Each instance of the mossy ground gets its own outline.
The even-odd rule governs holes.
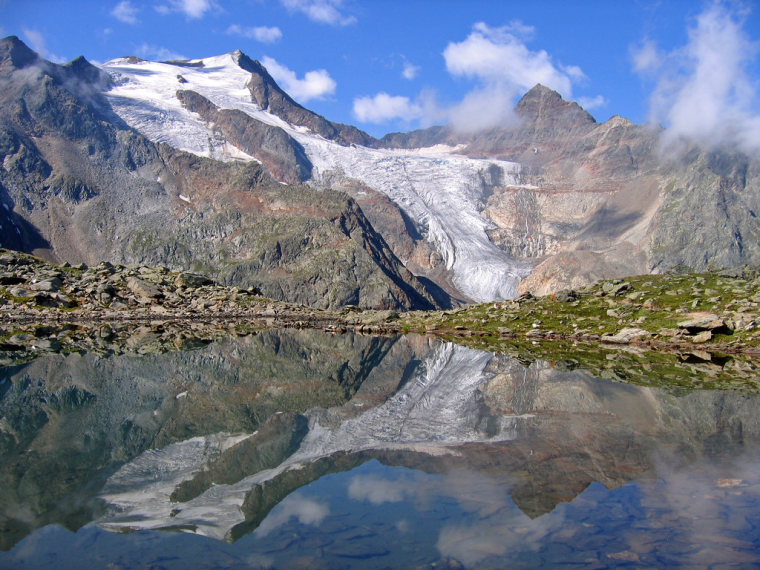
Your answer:
[[[505,353],[526,362],[541,359],[562,366],[587,369],[595,375],[613,380],[674,389],[760,389],[760,364],[756,360],[760,349],[760,281],[755,272],[749,271],[742,275],[715,273],[635,276],[624,280],[604,281],[576,292],[575,298],[565,293],[539,298],[524,296],[512,301],[476,305],[451,311],[404,314],[397,323],[402,332],[428,332],[457,343],[488,351]],[[679,326],[693,312],[715,313],[732,331],[715,335],[701,344]],[[606,344],[604,335],[614,335],[626,327],[646,330],[648,334],[626,345]]]
[[[751,324],[760,315],[760,280],[726,277],[716,273],[682,275],[648,275],[632,277],[625,280],[604,281],[577,292],[578,299],[564,302],[555,295],[538,298],[525,296],[513,301],[474,305],[466,308],[442,312],[408,313],[402,321],[403,331],[463,331],[477,332],[495,336],[534,334],[551,338],[579,338],[614,334],[624,328],[639,328],[649,332],[652,340],[667,342],[678,340],[689,341],[687,336],[679,337],[679,322],[684,322],[693,311],[714,313],[726,321],[733,330],[732,334],[716,334],[705,346],[740,346],[746,349],[760,348],[760,319],[757,326]]]

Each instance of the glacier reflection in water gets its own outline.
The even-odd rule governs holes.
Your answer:
[[[100,357],[93,355],[54,356],[1,371],[3,460],[0,464],[3,544],[0,567],[206,567],[255,568],[328,567],[532,567],[571,563],[589,565],[700,566],[720,562],[744,567],[760,563],[760,481],[758,397],[739,393],[699,391],[680,393],[602,381],[581,370],[560,370],[543,361],[527,363],[422,337],[378,338],[299,331],[267,333],[215,343],[200,350],[149,356]]]

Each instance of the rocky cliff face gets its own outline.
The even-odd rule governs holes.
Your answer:
[[[661,130],[634,124],[618,115],[601,124],[575,103],[564,101],[558,93],[538,84],[523,97],[515,109],[521,123],[515,128],[498,128],[466,137],[442,126],[406,134],[397,133],[384,137],[379,143],[395,149],[437,144],[465,145],[461,152],[469,156],[513,161],[522,165],[521,187],[508,185],[495,189],[482,212],[496,225],[488,232],[493,242],[513,256],[532,261],[537,266],[521,285],[521,289],[543,294],[569,287],[578,287],[603,278],[664,271],[683,265],[697,271],[711,266],[731,266],[760,262],[760,226],[755,215],[760,199],[757,161],[731,148],[708,150],[694,145],[673,153],[661,146]]]
[[[291,184],[296,184],[311,178],[311,165],[301,145],[291,137],[281,128],[255,120],[239,110],[220,109],[206,98],[194,91],[188,90],[177,90],[177,97],[185,108],[196,113],[205,121],[213,126],[227,140],[243,151],[258,158],[275,179]]]
[[[353,201],[341,193],[280,184],[273,179],[266,168],[295,182],[307,176],[309,164],[298,144],[280,129],[250,120],[242,122],[234,110],[219,110],[199,96],[186,93],[179,95],[193,110],[211,120],[240,145],[264,149],[264,166],[254,162],[221,162],[192,155],[149,141],[120,120],[100,93],[111,77],[81,59],[61,67],[40,59],[16,38],[1,41],[0,89],[0,238],[3,246],[38,253],[58,261],[96,263],[101,260],[124,263],[143,263],[202,271],[227,284],[258,287],[266,296],[323,307],[351,304],[382,308],[429,308],[435,304],[422,285],[401,264]]]

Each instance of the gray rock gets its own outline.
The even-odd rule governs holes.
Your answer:
[[[687,330],[691,335],[702,331],[710,331],[713,333],[728,333],[732,332],[724,320],[717,315],[712,313],[692,313],[690,319],[677,323],[678,328]]]
[[[63,283],[59,277],[55,277],[50,279],[46,279],[32,284],[28,287],[33,290],[38,291],[51,292],[55,292],[59,291]]]
[[[162,297],[162,292],[157,286],[136,277],[130,277],[126,284],[128,289],[137,296],[141,298],[152,299]]]
[[[629,344],[634,340],[651,336],[651,332],[638,328],[625,328],[613,334],[602,335],[601,340],[606,343],[619,344]]]
[[[176,277],[174,283],[175,287],[196,288],[208,285],[214,285],[215,283],[213,280],[205,276],[191,273],[182,273]]]

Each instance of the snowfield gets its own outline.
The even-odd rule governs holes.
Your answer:
[[[302,145],[314,167],[313,182],[318,183],[322,176],[336,171],[387,195],[417,224],[425,237],[442,256],[456,286],[463,295],[476,302],[487,302],[515,297],[519,283],[532,269],[527,262],[514,260],[490,241],[485,231],[496,226],[480,214],[489,193],[496,186],[518,186],[519,164],[504,161],[473,159],[451,153],[455,148],[442,146],[404,151],[371,149],[358,146],[345,147],[308,132],[305,128],[289,124],[253,103],[246,85],[251,75],[238,65],[239,51],[221,56],[192,61],[182,65],[120,59],[106,63],[102,68],[113,77],[115,85],[106,95],[115,111],[124,121],[154,142],[161,142],[195,154],[225,161],[255,159],[226,141],[197,115],[184,109],[176,96],[177,90],[186,89],[196,91],[222,109],[237,109],[262,122],[280,127]]]

